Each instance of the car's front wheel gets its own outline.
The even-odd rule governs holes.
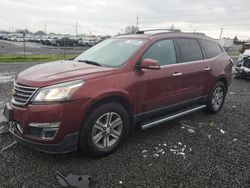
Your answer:
[[[113,153],[117,149],[123,138],[127,135],[129,127],[129,117],[127,112],[121,104],[115,103],[108,103],[98,107],[91,112],[87,118],[80,131],[79,146],[80,150],[81,150],[87,154],[98,157],[107,155]]]
[[[227,91],[224,83],[220,81],[218,81],[213,87],[208,97],[207,101],[206,108],[209,113],[214,114],[218,112],[219,112],[223,105],[225,100],[226,94]]]

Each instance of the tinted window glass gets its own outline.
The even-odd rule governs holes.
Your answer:
[[[157,42],[150,47],[143,56],[143,59],[149,59],[147,58],[158,60],[162,66],[171,64],[175,64],[176,62],[176,55],[175,48],[173,40],[163,40],[158,42]]]
[[[204,51],[206,59],[207,58],[212,58],[220,54],[221,52],[222,54],[222,50],[219,45],[213,42],[204,40],[200,40],[200,44]]]
[[[180,58],[180,62],[187,62],[201,60],[203,59],[203,56],[199,45],[197,41],[193,39],[176,39],[177,46]]]

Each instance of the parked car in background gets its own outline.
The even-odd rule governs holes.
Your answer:
[[[47,45],[51,45],[56,46],[56,43],[59,38],[57,37],[50,37],[46,39],[45,40],[44,44]]]
[[[71,61],[60,61],[37,65],[19,73],[15,80],[13,96],[10,102],[5,105],[4,116],[11,122],[10,132],[18,142],[38,150],[51,153],[63,153],[77,150],[78,148],[88,154],[95,156],[105,156],[115,151],[127,134],[137,126],[145,129],[187,114],[203,109],[212,114],[219,112],[223,105],[231,81],[232,61],[222,47],[212,39],[200,34],[176,32],[164,32],[148,34],[143,30],[134,35],[115,36],[102,42],[87,50]],[[66,44],[72,44],[76,41],[67,38],[59,40],[61,46],[63,40],[69,42]]]
[[[5,33],[0,33],[0,39],[2,39],[8,34]]]
[[[78,46],[79,44],[79,39],[77,38],[61,37],[63,38],[56,39],[56,45],[59,46]]]
[[[12,34],[8,34],[4,36],[3,39],[5,40],[9,40],[15,35]]]
[[[91,40],[90,38],[83,38],[79,40],[79,44],[82,46],[86,46],[90,47],[95,45],[95,40]]]
[[[26,39],[22,36],[12,36],[14,37],[10,38],[10,41],[17,42],[24,42],[25,40]]]

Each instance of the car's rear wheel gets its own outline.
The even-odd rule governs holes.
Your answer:
[[[206,108],[209,113],[214,114],[220,111],[223,105],[225,100],[226,94],[227,91],[224,83],[220,81],[218,81],[213,87],[208,97],[206,105]]]
[[[91,112],[87,118],[80,131],[79,146],[80,150],[81,150],[87,154],[98,157],[107,155],[114,152],[118,147],[124,137],[127,135],[129,127],[129,117],[127,112],[121,104],[115,103],[108,103],[98,107]]]

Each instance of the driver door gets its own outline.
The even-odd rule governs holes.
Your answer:
[[[145,59],[153,59],[158,61],[161,65],[161,70],[143,70],[136,73],[138,88],[138,94],[139,92],[138,98],[140,109],[139,108],[140,113],[146,112],[162,108],[172,104],[176,104],[179,100],[176,94],[176,89],[182,82],[180,74],[182,70],[180,70],[181,67],[177,63],[176,52],[174,43],[172,39],[167,39],[156,42],[148,48],[142,57],[142,61]]]

